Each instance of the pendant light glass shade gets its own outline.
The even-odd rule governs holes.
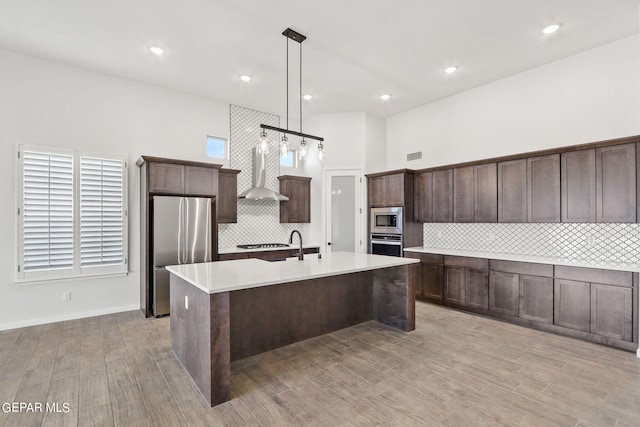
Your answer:
[[[280,146],[280,151],[281,157],[288,157],[289,148],[288,139],[284,134],[281,139]]]
[[[257,149],[258,153],[268,153],[268,138],[265,130],[263,129],[260,134],[259,141]]]
[[[306,159],[307,151],[307,141],[306,143],[305,139],[302,139],[300,143],[298,153],[299,151],[299,158],[300,160],[304,160]]]
[[[321,163],[322,162],[324,161],[324,146],[322,142],[321,141],[318,145],[318,159]]]

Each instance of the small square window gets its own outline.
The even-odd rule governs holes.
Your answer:
[[[280,156],[280,166],[285,167],[296,168],[297,166],[297,151],[295,150],[290,150],[289,149],[288,154],[286,157]]]
[[[207,136],[207,156],[210,157],[222,159],[226,159],[228,156],[228,140],[225,138],[216,137],[212,136]]]

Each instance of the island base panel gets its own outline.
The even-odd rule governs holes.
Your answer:
[[[373,275],[373,302],[374,311],[373,316],[374,320],[389,326],[409,332],[415,329],[415,294],[414,287],[417,282],[419,271],[419,264],[381,269],[372,271]]]
[[[230,357],[229,350],[230,334],[229,293],[208,294],[171,273],[170,284],[170,327],[173,350],[211,406],[228,401],[230,397]],[[185,306],[185,297],[188,297],[188,310]]]
[[[372,272],[366,272],[320,278],[231,292],[230,308],[231,324],[231,361],[237,360],[341,329],[373,319]]]
[[[373,320],[408,332],[415,329],[415,302],[414,287],[418,272],[418,264],[380,269],[213,294],[205,292],[175,275],[171,274],[171,333],[174,352],[194,380],[210,405],[214,406],[230,399],[230,362],[367,321]],[[189,301],[189,308],[185,308],[185,295]]]

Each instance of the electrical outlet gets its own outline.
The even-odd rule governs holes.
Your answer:
[[[189,309],[188,304],[188,297],[189,296],[185,295],[185,309],[187,310]]]
[[[71,299],[71,293],[70,291],[66,291],[65,293],[64,291],[62,297],[63,301],[70,301]]]

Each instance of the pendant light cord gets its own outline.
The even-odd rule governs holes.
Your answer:
[[[289,51],[288,47],[289,45],[289,41],[288,37],[285,37],[286,43],[286,109],[287,113],[286,124],[286,128],[289,129],[289,124],[288,120],[289,116],[289,85],[288,81],[289,75]]]
[[[300,114],[300,133],[304,133],[302,131],[302,78],[302,43],[303,42],[299,43],[300,48],[300,53],[299,57],[300,65],[299,64],[300,70],[300,83],[299,94]]]

